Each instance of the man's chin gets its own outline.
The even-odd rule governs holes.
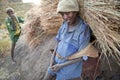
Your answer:
[[[15,17],[15,15],[13,14],[9,15],[12,17]]]
[[[67,21],[67,23],[71,25],[72,23],[73,22]]]

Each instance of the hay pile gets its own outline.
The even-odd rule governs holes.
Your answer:
[[[25,20],[26,21],[24,27],[25,25],[25,29],[24,33],[25,31],[27,41],[30,45],[31,46],[35,47],[40,44],[41,41],[43,41],[47,35],[55,35],[57,32],[61,24],[62,20],[61,16],[56,13],[56,9],[57,7],[58,1],[54,0],[56,1],[49,0],[45,1],[46,0],[41,0],[41,5],[37,6],[36,6],[27,12],[27,16]]]
[[[120,62],[120,26],[120,7],[119,0],[118,1],[108,0],[78,0],[80,5],[80,10],[81,16],[90,26],[97,40],[96,41],[97,46],[101,49],[101,53],[106,55],[104,56],[107,56],[112,55],[116,60],[120,65]],[[43,40],[43,35],[50,34],[56,34],[57,31],[60,26],[62,19],[56,12],[56,8],[58,3],[58,0],[50,0],[44,1],[46,0],[41,0],[41,5],[30,10],[28,13],[26,20],[27,25],[26,25],[28,29],[27,30],[29,37],[27,36],[28,39],[30,43],[33,42],[35,43],[33,44],[38,44],[40,39],[38,38],[42,38]]]
[[[97,40],[96,41],[97,46],[101,49],[101,53],[105,55],[106,57],[112,55],[112,57],[114,57],[120,66],[120,1],[108,0],[88,0],[90,1],[86,0],[78,0],[80,5],[81,9],[80,11],[81,15],[85,21],[89,24]]]
[[[41,5],[38,7],[41,8],[41,13],[42,11],[41,18],[41,23],[44,27],[45,31],[46,29],[48,33],[51,34],[56,34],[56,33],[58,30],[61,24],[62,20],[61,16],[57,14],[56,10],[58,2],[58,0],[50,0],[44,1],[46,0],[41,0]]]
[[[30,46],[32,47],[36,47],[42,40],[44,36],[45,37],[44,35],[46,34],[46,31],[42,29],[43,27],[41,24],[41,19],[39,15],[38,16],[36,12],[35,14],[35,10],[37,9],[34,8],[32,9],[27,13],[27,18],[26,16],[24,27],[26,28],[24,30],[25,38]]]

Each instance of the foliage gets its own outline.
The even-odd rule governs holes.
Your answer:
[[[119,0],[113,1],[115,0],[77,0],[79,1],[80,9],[80,15],[89,25],[94,34],[96,38],[96,40],[95,42],[97,47],[100,51],[100,53],[105,55],[106,57],[112,55],[112,57],[114,57],[119,64],[120,62],[120,53],[119,49],[120,45],[120,11],[119,12],[120,4],[119,6],[120,1]],[[50,34],[52,33],[56,34],[61,23],[61,17],[56,14],[56,10],[57,6],[59,0],[50,0],[44,1],[46,0],[41,0],[41,4],[40,6],[36,8],[36,7],[29,11],[28,16],[26,19],[27,25],[25,26],[28,26],[30,33],[28,33],[29,35],[29,37],[27,35],[28,40],[30,40],[29,42],[34,39],[37,40],[39,35],[41,29],[45,31]],[[41,25],[35,25],[39,23]],[[28,30],[26,29],[27,31],[25,32],[28,32]],[[33,35],[30,34],[31,32]],[[30,36],[31,40],[29,39]],[[35,44],[35,41],[31,41],[34,42]],[[37,31],[38,30],[40,31]],[[34,36],[36,37],[33,37]]]
[[[79,2],[80,8],[81,6],[80,10],[81,16],[90,26],[90,27],[94,34],[96,38],[95,44],[96,43],[98,49],[100,49],[100,53],[106,57],[108,61],[109,64],[109,60],[108,57],[111,56],[118,62],[119,66],[120,64],[120,49],[119,51],[120,45],[120,8],[119,10],[120,4],[119,6],[120,1],[118,0],[94,0],[96,1],[91,0],[87,1],[89,0],[78,0]],[[82,3],[84,4],[81,4]]]

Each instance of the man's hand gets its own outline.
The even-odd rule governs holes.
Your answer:
[[[56,72],[60,70],[62,67],[63,69],[63,65],[61,64],[56,64],[51,67],[49,68],[53,71]]]

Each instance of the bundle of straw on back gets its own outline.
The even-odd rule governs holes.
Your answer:
[[[80,10],[81,16],[90,26],[97,40],[96,41],[98,48],[102,49],[101,50],[101,53],[103,53],[107,56],[108,55],[112,55],[119,63],[120,61],[119,57],[120,55],[120,50],[119,52],[120,44],[120,21],[119,2],[115,2],[111,0],[111,3],[110,0],[78,0],[80,5]],[[32,30],[30,31],[34,31],[35,29],[36,36],[35,40],[37,38],[38,38],[40,30],[43,30],[43,32],[47,32],[49,34],[53,34],[57,33],[58,30],[60,26],[62,19],[56,12],[57,5],[59,0],[50,0],[44,1],[46,0],[41,0],[41,5],[38,7],[32,9],[30,14],[33,18],[32,19],[28,19],[29,24],[32,24]],[[38,34],[37,32],[38,30]],[[31,36],[34,36],[35,34],[34,35]],[[29,21],[30,20],[32,21]],[[38,24],[40,25],[37,25]]]
[[[88,0],[78,0],[80,5],[80,12],[82,17],[90,26],[90,27],[92,30],[97,40],[97,41],[95,42],[99,44],[97,46],[101,49],[101,53],[104,53],[105,56],[112,55],[112,57],[114,57],[119,64],[120,66],[120,7],[119,9],[120,4],[117,4],[120,2],[113,2],[115,1],[110,2],[110,0],[109,0],[105,2],[103,1],[105,0],[98,0],[100,1],[94,0],[96,1],[91,0],[87,1]],[[101,2],[102,1],[104,2]]]
[[[34,7],[30,10],[29,11],[28,13],[27,11],[27,16],[25,22],[26,20],[25,25],[26,30],[25,28],[27,42],[32,46],[35,47],[42,41],[43,41],[43,40],[47,35],[51,35],[56,34],[60,26],[62,20],[61,16],[56,13],[57,3],[59,2],[56,0],[54,1],[50,0],[44,1],[46,0],[41,0],[41,4],[38,6]]]
[[[24,30],[25,34],[25,38],[30,46],[33,47],[35,47],[42,41],[46,34],[46,32],[47,31],[43,30],[43,26],[41,24],[41,19],[39,13],[38,7],[34,7],[34,8],[28,11],[27,14],[27,15],[25,19],[25,24],[24,25],[25,29]]]
[[[47,30],[48,34],[56,34],[61,24],[62,20],[61,16],[57,14],[56,10],[58,2],[58,0],[50,0],[44,1],[46,0],[41,0],[41,5],[39,6],[41,9],[42,14],[41,15],[41,23],[44,27],[45,30]]]

